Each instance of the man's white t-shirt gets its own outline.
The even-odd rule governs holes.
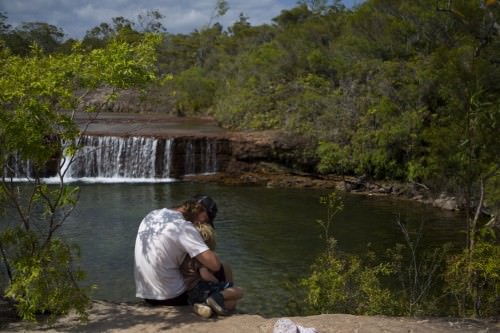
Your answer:
[[[179,269],[186,253],[192,258],[209,249],[193,224],[185,220],[180,212],[165,208],[150,212],[142,221],[139,227],[135,245],[135,260],[134,273],[136,288],[136,296],[140,298],[160,300],[170,299],[181,295],[186,289],[183,277]]]

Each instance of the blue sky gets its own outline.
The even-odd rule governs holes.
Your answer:
[[[103,22],[111,22],[111,18],[121,16],[136,22],[139,14],[144,14],[149,10],[157,10],[165,16],[162,22],[169,33],[188,33],[207,24],[217,1],[213,0],[90,0],[86,1],[74,0],[0,0],[0,12],[7,13],[8,23],[15,27],[22,22],[45,22],[62,28],[68,37],[81,39],[87,31]],[[271,22],[272,18],[280,14],[281,10],[292,8],[297,4],[297,0],[227,0],[230,10],[219,20],[226,28],[238,19],[240,13],[244,13],[249,19],[252,25],[257,25]],[[344,4],[349,7],[359,4],[362,0],[344,0]]]

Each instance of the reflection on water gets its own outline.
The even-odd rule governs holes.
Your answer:
[[[141,220],[150,210],[162,207],[170,207],[197,193],[205,193],[210,195],[218,202],[219,212],[215,223],[220,257],[232,265],[237,284],[245,288],[245,297],[240,306],[241,311],[277,316],[285,314],[284,309],[287,298],[284,282],[305,276],[312,261],[325,247],[320,237],[322,230],[315,221],[325,218],[325,207],[319,204],[319,196],[329,192],[322,190],[274,189],[259,187],[233,187],[208,184],[169,183],[165,184],[103,184],[81,185],[81,197],[77,208],[62,230],[65,237],[81,245],[82,263],[88,274],[88,282],[99,285],[93,297],[117,301],[136,301],[133,277],[133,248],[137,229]],[[455,214],[441,211],[415,203],[398,201],[388,198],[347,195],[344,199],[344,209],[334,221],[333,233],[341,250],[353,253],[360,251],[370,242],[372,250],[382,251],[398,242],[403,242],[396,223],[397,219],[414,227],[424,222],[427,243],[439,244],[449,240],[461,240],[461,220]]]

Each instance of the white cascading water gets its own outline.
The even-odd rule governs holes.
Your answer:
[[[206,147],[205,151],[206,153],[204,156],[204,167],[205,173],[213,173],[217,172],[217,142],[213,140],[207,140],[206,143]]]
[[[72,159],[66,156],[60,161],[61,171],[64,175],[65,181],[104,182],[164,182],[175,181],[171,178],[172,154],[172,147],[175,139],[161,139],[145,137],[83,136],[81,140],[81,147]],[[199,174],[213,173],[217,171],[216,154],[216,140],[200,140],[203,152],[196,161],[194,145],[191,141],[186,142],[186,148],[184,160],[184,174],[193,174],[197,169]],[[26,178],[26,167],[18,167],[19,171],[15,178],[21,181]],[[19,161],[15,164],[23,165]],[[46,181],[51,182],[50,177]]]
[[[185,151],[184,168],[184,173],[188,175],[196,173],[195,172],[195,158],[194,160],[195,153],[193,145],[194,144],[190,141],[186,143]]]
[[[10,156],[6,158],[7,163],[3,166],[2,174],[8,178],[12,177],[16,178],[20,175],[26,175],[31,176],[31,170],[32,168],[31,161],[22,160],[18,153]]]
[[[217,150],[217,142],[214,140],[201,140],[197,142],[200,146],[200,151],[205,152],[198,155],[200,156],[196,156],[196,149],[193,141],[186,142],[185,147],[184,170],[184,175],[190,175],[198,173],[203,174],[208,174],[217,172],[217,158],[216,154]]]
[[[164,166],[163,171],[161,178],[170,178],[170,173],[172,158],[172,150],[171,150],[173,139],[168,139],[170,140],[166,140],[165,145],[164,151],[163,166]]]
[[[87,136],[82,138],[82,146],[78,151],[71,164],[66,172],[66,176],[70,179],[87,179],[92,178],[102,180],[120,180],[133,179],[138,180],[155,179],[156,175],[155,170],[158,139],[153,138],[139,137],[131,137],[125,138],[105,136]]]

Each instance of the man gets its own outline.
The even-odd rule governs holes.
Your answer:
[[[136,287],[136,296],[143,299],[150,305],[187,305],[187,293],[183,278],[179,268],[186,254],[196,259],[203,265],[212,271],[222,281],[226,280],[223,266],[214,252],[210,250],[203,240],[193,223],[207,223],[213,226],[213,221],[217,213],[217,206],[214,200],[207,196],[198,195],[186,201],[181,205],[172,209],[165,208],[152,211],[143,219],[139,227],[135,244],[135,256],[134,275]],[[194,308],[199,315],[208,316],[212,315],[207,313],[209,309],[198,307]]]

